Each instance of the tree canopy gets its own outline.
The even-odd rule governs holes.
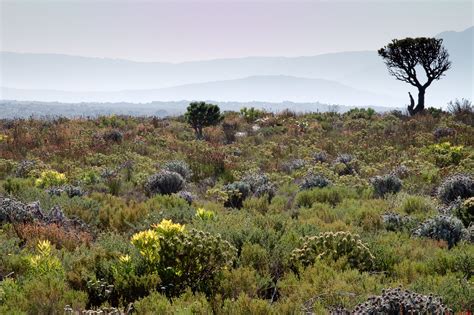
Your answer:
[[[410,93],[411,104],[408,107],[409,113],[413,115],[424,110],[424,97],[426,88],[434,81],[440,79],[451,66],[448,52],[442,44],[442,39],[421,37],[415,38],[395,39],[390,43],[384,47],[378,50],[378,54],[383,58],[390,74],[398,80],[408,83],[414,86],[418,89],[418,103],[416,107]],[[426,82],[420,82],[420,78],[417,72],[417,67],[423,69],[426,77]]]

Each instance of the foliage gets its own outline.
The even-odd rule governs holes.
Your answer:
[[[379,197],[383,197],[387,194],[395,194],[400,191],[402,187],[402,183],[400,179],[396,176],[392,174],[381,176],[376,176],[370,179],[371,182],[376,195]]]
[[[216,216],[214,212],[209,210],[207,210],[203,208],[198,208],[196,211],[196,217],[200,218],[202,220],[212,220],[216,218]]]
[[[347,259],[347,263],[353,268],[357,268],[361,270],[368,270],[372,267],[374,257],[367,246],[360,238],[359,235],[340,231],[342,232],[327,232],[314,236],[306,237],[303,242],[303,245],[292,252],[292,258],[294,262],[298,262],[305,266],[312,265],[317,259],[331,259],[336,261],[340,259]]]
[[[457,204],[456,204],[452,212],[458,218],[462,221],[465,227],[469,227],[474,221],[474,197],[471,197]]]
[[[145,184],[145,190],[150,196],[156,194],[163,194],[165,195],[179,192],[184,186],[184,180],[182,176],[178,173],[164,170],[148,178],[147,182]]]
[[[430,145],[425,150],[429,157],[433,157],[436,165],[440,167],[459,164],[463,156],[463,146],[453,146],[448,142],[442,142],[444,143]]]
[[[222,119],[218,105],[208,104],[204,102],[192,102],[187,108],[185,115],[186,121],[191,125],[195,132],[198,139],[203,139],[203,128],[210,126],[215,125]]]
[[[214,236],[209,233],[193,229],[188,232],[184,230],[183,226],[164,219],[159,225],[155,225],[151,229],[137,233],[132,238],[132,242],[137,248],[147,263],[149,272],[157,272],[162,282],[162,286],[168,297],[180,295],[188,286],[193,292],[198,291],[211,294],[217,275],[233,262],[235,249],[227,242],[222,240],[220,236]]]
[[[243,201],[249,196],[251,191],[251,187],[248,183],[241,181],[237,182],[225,185],[223,189],[226,194],[226,200],[224,204],[227,207],[235,208],[240,209],[243,205]]]
[[[472,284],[474,227],[472,221],[474,130],[464,117],[438,110],[411,117],[398,113],[381,113],[358,109],[345,114],[334,111],[321,113],[269,112],[251,118],[232,111],[224,113],[223,125],[203,128],[203,136],[209,141],[197,141],[183,116],[166,118],[118,116],[80,119],[42,118],[0,120],[0,133],[9,136],[0,146],[0,314],[50,314],[92,312],[129,312],[133,303],[137,313],[294,314],[304,313],[325,314],[337,310],[351,310],[386,288],[399,286],[425,296],[439,297],[454,313],[474,309]],[[369,180],[380,174],[391,174],[403,180],[403,190],[395,194],[387,193],[380,199]],[[352,245],[338,252],[322,249],[342,246],[342,238],[313,249],[317,236],[347,232],[366,247],[356,250]],[[449,148],[462,147],[460,162],[437,163],[435,158],[447,156],[433,149],[447,141],[451,143]],[[40,187],[34,184],[49,169],[67,176],[63,184]],[[306,265],[292,254],[302,249],[306,242],[310,264]],[[123,136],[120,142],[104,140],[103,135],[112,130],[118,130]],[[40,255],[37,243],[50,242],[50,255]],[[320,187],[324,181],[315,176],[325,178],[331,185]],[[236,132],[242,132],[245,136],[232,139]],[[302,190],[300,186],[305,183],[312,188]],[[158,179],[161,172],[172,175]]]
[[[306,190],[316,188],[322,188],[331,185],[331,183],[328,179],[321,175],[309,174],[308,175],[304,177],[302,182],[300,185],[300,189],[302,190]]]
[[[466,238],[466,231],[461,221],[454,217],[442,215],[439,215],[435,217],[427,220],[420,225],[413,233],[416,236],[429,237],[438,240],[443,240],[447,242],[449,247],[451,248],[464,238]]]
[[[450,177],[446,178],[443,182],[438,188],[438,196],[444,203],[448,204],[452,202],[457,200],[458,198],[463,199],[469,198],[474,196],[474,180],[471,176],[463,174],[457,174]]]
[[[38,187],[42,188],[63,185],[66,181],[66,175],[53,170],[49,170],[51,171],[46,171],[42,172],[39,178],[35,181],[35,185]]]
[[[358,162],[351,154],[339,154],[335,160],[334,163],[334,168],[336,172],[337,173],[341,176],[344,175],[350,175],[355,174],[358,170],[359,167]]]
[[[168,171],[177,173],[181,175],[183,179],[188,180],[193,176],[192,172],[189,166],[186,162],[180,160],[176,160],[174,161],[170,161],[166,163],[163,167],[163,169]]]
[[[427,296],[399,288],[394,289],[389,289],[383,290],[381,295],[379,296],[370,297],[368,301],[360,304],[355,307],[354,312],[364,314],[368,313],[399,314],[425,313],[438,314],[448,314],[453,313],[451,309],[442,303],[440,297]]]

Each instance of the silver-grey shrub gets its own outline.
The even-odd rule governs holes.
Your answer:
[[[184,185],[184,180],[182,176],[178,173],[170,171],[164,170],[158,173],[153,175],[149,177],[144,187],[146,193],[150,196],[156,194],[168,195],[171,194],[176,193],[183,189]]]

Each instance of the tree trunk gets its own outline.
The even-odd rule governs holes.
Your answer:
[[[416,107],[414,107],[414,102],[413,98],[409,92],[411,104],[408,107],[408,111],[411,116],[415,115],[424,111],[425,97],[425,88],[418,88],[418,102]]]

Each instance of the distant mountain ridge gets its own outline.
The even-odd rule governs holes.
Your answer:
[[[346,52],[303,57],[253,57],[176,63],[142,62],[48,54],[25,54],[4,52],[0,53],[1,99],[76,101],[114,101],[118,100],[138,102],[160,100],[203,99],[213,99],[235,101],[319,101],[325,103],[399,106],[406,103],[407,90],[415,91],[412,87],[389,76],[386,67],[374,51]],[[437,36],[442,38],[454,64],[445,77],[428,89],[427,104],[441,105],[457,97],[472,98],[473,57],[473,26],[461,32],[443,32]]]

